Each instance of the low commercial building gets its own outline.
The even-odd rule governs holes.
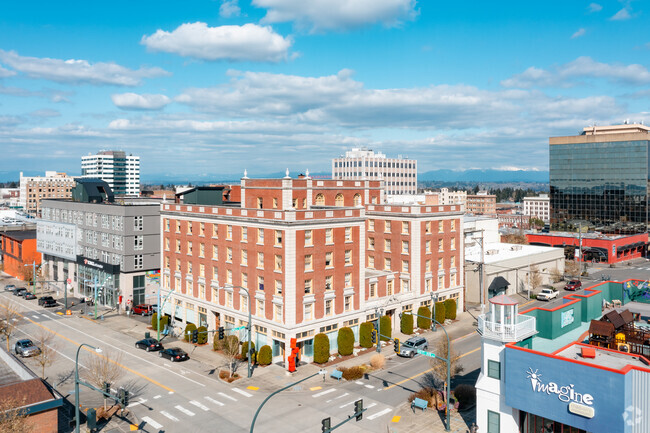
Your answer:
[[[36,244],[36,230],[27,230],[19,229],[17,230],[8,230],[0,232],[0,252],[2,257],[3,269],[6,273],[16,278],[23,280],[30,280],[30,276],[33,276],[34,269],[28,265],[40,266],[41,262],[41,254],[37,251]]]
[[[37,217],[41,217],[41,201],[45,199],[65,199],[70,198],[72,189],[75,183],[74,178],[69,176],[65,173],[61,173],[54,171],[46,171],[45,176],[37,176],[25,177],[21,171],[20,176],[20,187],[19,202],[25,212],[32,216]]]
[[[487,191],[481,191],[474,195],[467,195],[465,204],[467,213],[474,215],[481,215],[496,216],[496,195],[487,194]]]
[[[584,290],[580,295],[566,295],[563,303],[551,309],[534,308],[519,313],[517,303],[504,295],[491,299],[489,311],[478,317],[478,331],[482,338],[482,367],[476,384],[477,398],[477,424],[481,432],[509,432],[532,433],[544,432],[641,433],[650,431],[650,368],[647,324],[639,322],[630,311],[620,313],[602,310],[604,304],[623,304],[622,310],[626,310],[631,296],[642,300],[648,291],[647,284],[636,279],[623,282],[605,282]],[[601,333],[613,331],[614,344],[606,347],[601,343]],[[638,335],[647,336],[636,347],[629,343],[626,339]]]

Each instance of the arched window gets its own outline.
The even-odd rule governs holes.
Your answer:
[[[323,194],[318,194],[315,199],[315,204],[318,206],[324,206],[325,204],[325,199]]]
[[[360,207],[361,205],[361,195],[359,194],[355,194],[354,199],[354,206],[356,207]]]
[[[343,194],[337,194],[335,198],[335,206],[339,207],[343,207],[344,205],[344,199]]]

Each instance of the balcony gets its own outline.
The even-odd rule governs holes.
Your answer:
[[[516,323],[506,323],[511,320],[507,317],[504,324],[494,319],[492,313],[489,312],[478,317],[478,331],[483,337],[502,342],[513,342],[522,340],[536,334],[536,318],[524,315],[516,315]]]

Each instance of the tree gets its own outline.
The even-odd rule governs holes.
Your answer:
[[[236,372],[238,357],[240,354],[240,348],[238,336],[230,335],[225,337],[221,344],[221,348],[222,352],[226,359],[229,371],[230,377]]]
[[[7,351],[10,351],[9,344],[10,339],[14,332],[17,324],[21,316],[18,312],[14,303],[8,300],[2,300],[0,303],[0,332],[5,338]]]
[[[382,341],[387,341],[391,339],[392,335],[392,331],[391,318],[388,316],[381,316],[380,321],[381,342]]]
[[[573,278],[577,277],[580,273],[580,263],[574,260],[568,261],[569,260],[565,261],[565,272],[569,277]]]
[[[368,322],[364,322],[360,324],[359,335],[359,343],[361,347],[366,348],[372,348],[371,334],[373,329],[372,323]]]
[[[421,329],[431,329],[431,319],[432,313],[428,306],[420,306],[418,310],[417,327]]]
[[[329,360],[330,352],[329,338],[325,333],[320,333],[315,336],[314,341],[314,362],[321,364],[325,363]]]
[[[198,344],[204,344],[207,342],[208,338],[208,332],[207,327],[203,326],[199,326],[197,329],[198,333]],[[162,321],[161,324],[162,326]]]
[[[20,398],[9,395],[5,395],[0,398],[0,432],[7,433],[29,433],[34,430],[34,426],[28,419],[28,415],[25,407],[25,398]]]
[[[544,221],[542,219],[535,217],[531,217],[529,220],[529,225],[531,228],[540,229],[544,227],[545,225]]]
[[[413,315],[411,314],[402,313],[401,315],[400,322],[400,331],[404,334],[409,335],[413,333]]]
[[[243,341],[241,345],[241,359],[243,360],[247,360],[248,358],[248,341]],[[255,343],[251,341],[251,347],[254,352],[255,348]],[[251,360],[255,359],[255,355],[253,353],[253,358],[252,356]]]
[[[512,233],[514,234],[510,234],[504,235],[502,236],[502,240],[504,243],[519,244],[528,244],[528,241],[526,237],[523,233]]]
[[[197,330],[197,329],[196,325],[192,323],[188,323],[185,328],[183,337],[185,341],[190,341],[192,331]]]
[[[353,353],[354,345],[354,333],[351,328],[347,327],[341,327],[338,332],[337,339],[338,351],[340,355],[345,356],[351,355]]]
[[[451,361],[450,372],[452,378],[464,370],[459,361],[459,354],[453,349],[453,342],[448,353],[448,345],[447,338],[443,335],[439,335],[437,340],[433,343],[433,352],[444,358],[448,357]],[[447,363],[437,358],[432,358],[430,361],[432,375],[435,380],[434,386],[441,389],[443,384],[447,381]]]
[[[42,367],[42,379],[45,379],[45,369],[53,364],[57,357],[58,353],[54,345],[54,339],[52,334],[44,330],[41,330],[36,339],[35,344],[40,348],[40,353],[32,358]]]
[[[124,377],[124,371],[121,366],[122,360],[122,352],[113,352],[97,353],[90,350],[89,355],[90,357],[86,364],[87,368],[84,372],[85,380],[101,390],[106,382],[112,386]]]
[[[555,283],[557,283],[563,280],[563,273],[556,267],[551,270],[551,280]]]
[[[531,265],[530,268],[529,277],[529,281],[530,289],[535,289],[535,288],[540,286],[542,282],[542,276],[537,265]]]

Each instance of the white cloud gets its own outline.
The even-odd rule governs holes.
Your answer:
[[[181,56],[213,61],[217,60],[278,62],[287,59],[288,51],[292,43],[291,38],[286,38],[274,32],[272,28],[249,23],[241,26],[234,25],[215,27],[208,27],[206,23],[198,22],[183,24],[171,32],[164,31],[160,29],[150,36],[143,36],[141,42],[150,50],[176,54]]]
[[[618,21],[627,20],[631,18],[631,15],[627,7],[624,7],[609,19],[613,21]]]
[[[45,118],[50,118],[57,117],[61,116],[61,114],[58,110],[48,109],[39,109],[41,110],[36,110],[30,113],[30,116],[34,117]]]
[[[551,70],[547,70],[531,67],[523,72],[501,82],[504,87],[526,88],[537,87],[570,87],[575,85],[576,80],[588,78],[597,78],[634,85],[642,85],[650,83],[650,71],[642,65],[636,64],[623,65],[597,62],[589,57],[580,57],[575,60],[566,64],[555,67]]]
[[[332,30],[346,30],[379,23],[389,27],[396,26],[407,20],[413,19],[417,14],[415,8],[416,0],[307,0],[253,0],[251,4],[268,10],[262,21],[270,23],[285,22],[296,22],[299,26],[309,28],[315,31]]]
[[[6,87],[0,85],[0,94],[2,94],[17,97],[31,97],[44,98],[56,103],[61,102],[70,102],[69,97],[75,93],[73,92],[48,89],[43,89],[39,91],[34,91],[17,87]]]
[[[98,63],[92,64],[85,60],[76,60],[72,59],[66,60],[20,56],[16,52],[0,50],[0,59],[17,71],[25,74],[31,78],[44,79],[62,83],[69,83],[103,85],[134,86],[141,84],[142,78],[148,78],[169,75],[166,71],[156,67],[152,68],[141,68],[137,70],[132,70],[114,63]]]
[[[4,78],[16,75],[16,72],[14,71],[8,70],[0,65],[0,78]]]
[[[118,108],[126,110],[160,110],[171,102],[170,98],[161,94],[146,94],[125,93],[121,94],[114,94],[110,96],[113,102]]]
[[[571,37],[571,39],[573,39],[578,38],[585,35],[586,34],[586,30],[584,28],[580,28],[579,30],[574,33]]]
[[[589,12],[593,13],[598,12],[602,10],[602,6],[600,4],[594,3],[590,3],[590,4],[588,7]]]
[[[219,10],[220,16],[227,18],[240,15],[241,11],[240,7],[238,5],[238,0],[223,0]]]

